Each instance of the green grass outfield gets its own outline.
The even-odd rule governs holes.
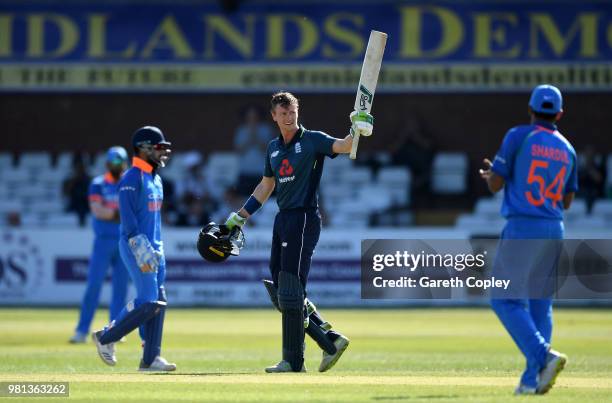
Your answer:
[[[556,309],[553,347],[568,354],[570,361],[551,392],[547,396],[513,398],[512,393],[524,365],[523,359],[493,314],[486,309],[327,310],[324,315],[340,330],[351,338],[351,345],[337,365],[329,373],[317,373],[321,353],[313,342],[307,342],[306,374],[267,375],[263,371],[263,367],[277,362],[280,357],[280,316],[273,309],[253,310],[170,309],[167,316],[162,355],[179,364],[177,373],[163,375],[141,374],[137,372],[141,349],[135,333],[130,335],[127,342],[118,346],[118,365],[113,368],[103,365],[90,341],[84,345],[71,345],[67,343],[77,319],[75,309],[4,309],[0,310],[0,381],[70,381],[70,401],[207,401],[294,401],[445,402],[449,401],[502,402],[530,399],[545,402],[600,402],[612,400],[612,310]],[[98,312],[95,325],[102,325],[107,312]],[[41,401],[45,399],[11,399],[7,401]]]

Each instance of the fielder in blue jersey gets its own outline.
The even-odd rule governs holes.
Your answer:
[[[563,211],[570,207],[577,189],[577,162],[575,150],[569,142],[558,130],[556,124],[562,114],[562,94],[556,87],[549,85],[540,85],[533,90],[529,103],[531,124],[514,127],[506,134],[501,147],[492,163],[485,158],[486,169],[479,172],[493,194],[504,188],[502,215],[508,220],[501,237],[500,250],[505,240],[562,239],[564,235]],[[551,349],[552,324],[552,298],[500,299],[492,299],[492,307],[502,323],[526,358],[526,367],[515,394],[544,394],[550,390],[567,360],[565,355]],[[525,270],[527,267],[511,267],[512,270]],[[526,262],[523,266],[532,267],[531,262]],[[503,262],[496,261],[495,265],[499,267]],[[552,260],[556,265],[556,256]]]
[[[280,92],[271,97],[271,114],[280,131],[280,135],[269,143],[261,181],[243,207],[237,212],[231,213],[225,224],[230,228],[244,225],[248,217],[255,213],[276,189],[279,211],[274,222],[270,266],[272,280],[264,282],[274,305],[282,314],[282,360],[276,365],[266,368],[267,373],[294,372],[304,372],[304,337],[305,333],[315,340],[324,353],[318,371],[327,371],[336,363],[349,344],[349,339],[332,330],[330,324],[322,319],[314,304],[306,298],[306,286],[312,257],[321,229],[321,219],[318,208],[318,188],[322,173],[325,157],[335,157],[337,153],[350,153],[354,131],[358,131],[361,136],[372,135],[373,117],[365,112],[353,112],[350,117],[352,123],[351,134],[341,139],[332,137],[322,132],[309,130],[298,124],[298,99],[290,93]]]
[[[128,303],[115,320],[107,327],[92,334],[92,338],[96,345],[100,358],[107,364],[112,366],[116,364],[115,343],[139,326],[144,340],[143,356],[139,366],[139,371],[174,371],[176,367],[175,363],[170,363],[161,356],[161,345],[166,305],[166,295],[164,287],[166,265],[161,234],[161,212],[163,200],[162,180],[157,173],[158,169],[164,167],[171,153],[170,144],[158,128],[147,126],[137,130],[132,137],[132,143],[134,150],[133,166],[123,176],[119,184],[119,207],[121,222],[120,229],[119,252],[135,286],[137,294],[136,299]]]
[[[89,262],[86,290],[82,300],[79,321],[70,343],[85,343],[95,311],[99,303],[100,293],[108,268],[112,265],[112,296],[109,309],[110,321],[114,320],[125,305],[128,283],[128,273],[119,254],[118,244],[119,235],[118,185],[121,175],[127,167],[128,154],[124,148],[116,146],[109,149],[106,156],[107,173],[93,178],[89,188],[89,205],[93,216],[92,221],[95,236],[93,250]]]

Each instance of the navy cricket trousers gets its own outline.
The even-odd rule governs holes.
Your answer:
[[[281,210],[275,217],[271,250],[270,269],[274,284],[278,287],[278,277],[280,270],[295,274],[299,277],[305,291],[313,253],[319,238],[321,227],[321,217],[317,208]]]

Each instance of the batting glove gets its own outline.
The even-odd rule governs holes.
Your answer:
[[[246,223],[247,219],[241,216],[237,213],[236,212],[232,212],[227,219],[225,223],[225,224],[231,231],[234,227],[238,226],[240,229]]]
[[[372,135],[373,129],[374,117],[370,114],[366,112],[359,111],[353,111],[350,115],[350,119],[352,124],[351,129],[351,133],[357,133],[361,136],[367,137]]]
[[[161,256],[154,249],[148,239],[144,234],[139,234],[129,239],[128,244],[142,273],[156,273],[159,267]]]

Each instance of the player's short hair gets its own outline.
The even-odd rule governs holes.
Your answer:
[[[292,94],[288,92],[282,91],[284,92],[278,92],[273,94],[270,102],[271,106],[271,110],[273,110],[279,105],[285,108],[289,107],[290,105],[294,105],[299,106],[299,102],[297,98]]]

